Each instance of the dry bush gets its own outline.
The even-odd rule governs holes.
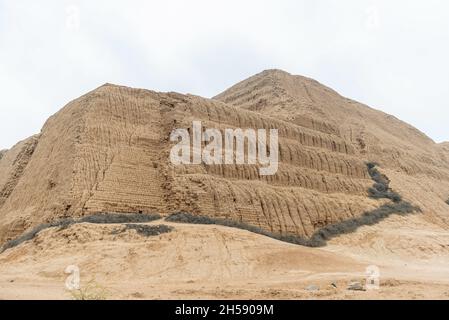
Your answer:
[[[89,281],[86,286],[76,290],[70,290],[69,292],[71,296],[72,300],[106,300],[109,295],[108,290],[103,287],[99,285],[93,281]]]
[[[56,227],[61,229],[65,229],[72,225],[80,223],[105,224],[139,223],[151,222],[163,218],[158,214],[132,214],[104,213],[100,213],[76,219],[68,218],[62,219],[49,223],[45,223],[37,226],[30,231],[23,234],[17,238],[7,242],[1,247],[0,254],[6,250],[17,246],[26,241],[32,240],[40,232],[46,229]]]
[[[95,214],[83,217],[76,222],[78,223],[82,223],[105,224],[112,224],[133,223],[144,223],[153,221],[163,218],[158,214],[151,214],[129,213],[125,214],[121,213],[98,213],[100,214]]]
[[[179,212],[170,215],[166,219],[166,221],[172,222],[192,224],[213,225],[218,225],[235,228],[246,230],[254,233],[262,235],[282,241],[295,244],[307,246],[319,246],[319,244],[314,245],[311,241],[300,237],[296,235],[285,235],[277,234],[270,232],[258,227],[241,222],[236,221],[227,219],[215,218],[210,217],[206,216],[196,215],[190,213],[184,212]]]
[[[397,203],[402,201],[402,197],[398,193],[391,190],[390,185],[390,180],[377,169],[377,163],[368,163],[367,165],[369,174],[373,181],[375,182],[372,188],[369,188],[368,191],[370,197],[376,199],[389,199]]]
[[[118,234],[123,232],[127,230],[136,230],[137,233],[141,235],[146,237],[157,236],[166,233],[168,233],[174,230],[174,228],[169,226],[163,225],[157,225],[153,226],[136,224],[126,224],[123,228],[117,231],[113,231],[112,234]]]
[[[389,188],[390,180],[376,168],[377,163],[367,163],[369,173],[374,183],[373,187],[368,190],[371,197],[378,199],[391,199],[392,203],[385,204],[374,210],[366,212],[359,217],[346,220],[326,226],[318,230],[308,239],[303,238],[296,235],[290,235],[275,234],[254,226],[241,222],[230,220],[190,214],[191,213],[181,212],[175,213],[166,218],[166,220],[172,222],[209,225],[212,224],[242,229],[289,243],[312,247],[321,247],[326,245],[327,241],[337,236],[354,232],[361,226],[372,225],[376,224],[393,214],[402,215],[406,215],[420,211],[420,209],[403,200],[399,194]]]

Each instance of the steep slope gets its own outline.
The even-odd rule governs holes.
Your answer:
[[[159,101],[156,94],[106,85],[72,102],[48,120],[43,128],[31,158],[17,168],[17,164],[25,147],[20,144],[7,153],[1,160],[2,179],[9,175],[16,176],[13,189],[3,193],[3,204],[0,210],[0,240],[4,241],[21,233],[32,226],[66,216],[77,216],[93,212],[109,211],[120,212],[140,212],[157,211],[161,210],[162,193],[160,173],[154,165],[158,161],[159,141]]]
[[[449,162],[445,144],[438,145],[418,130],[394,117],[343,97],[337,93],[314,80],[299,76],[295,76],[281,70],[268,70],[241,82],[215,97],[215,99],[244,109],[256,111],[304,127],[321,132],[332,133],[340,138],[353,149],[356,156],[367,161],[380,163],[385,172],[392,180],[392,185],[395,190],[404,195],[412,202],[422,206],[428,217],[439,223],[449,224],[449,213],[444,201],[449,198]]]
[[[449,142],[442,142],[444,143],[440,143],[439,146],[444,152],[448,152],[449,154]]]
[[[278,70],[267,70],[236,85],[219,95],[215,99],[246,109],[258,111],[312,129],[336,134],[355,147],[358,152],[384,161],[385,165],[401,168],[412,174],[424,173],[447,178],[449,165],[440,156],[434,142],[418,130],[392,116],[376,110],[342,96],[314,80],[299,76],[293,76],[286,72]]]
[[[0,161],[6,170],[21,173],[14,183],[14,188],[5,193],[0,211],[0,235],[3,243],[37,224],[68,216],[77,216],[101,212],[155,212],[166,214],[180,210],[239,221],[255,225],[274,233],[291,234],[308,237],[321,227],[358,216],[377,207],[378,201],[367,198],[367,190],[372,184],[364,161],[356,156],[354,148],[338,135],[305,128],[295,124],[223,104],[217,101],[171,93],[167,94],[110,85],[106,85],[70,103],[47,122],[34,146],[32,155],[18,170],[5,158]],[[280,169],[275,176],[259,176],[258,165],[219,165],[173,166],[169,161],[169,151],[173,144],[168,138],[173,128],[190,128],[194,120],[202,121],[204,127],[223,129],[230,128],[280,128]],[[22,152],[11,152],[10,157],[15,163]]]

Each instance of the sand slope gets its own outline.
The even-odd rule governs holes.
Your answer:
[[[110,235],[111,231],[120,227],[113,225],[102,226],[87,224],[76,225],[62,231],[51,229],[44,231],[33,241],[7,251],[0,256],[0,298],[71,299],[72,295],[63,287],[67,275],[63,272],[68,265],[78,265],[81,271],[81,285],[87,287],[92,286],[92,292],[100,288],[104,298],[139,299],[216,299],[244,298],[249,299],[306,299],[310,298],[327,299],[428,298],[449,299],[449,264],[447,252],[436,261],[428,260],[429,256],[411,257],[410,253],[395,249],[401,246],[381,248],[375,237],[383,238],[389,244],[392,239],[386,233],[378,233],[384,226],[363,230],[356,238],[348,237],[323,249],[314,249],[291,245],[245,231],[223,227],[186,225],[156,221],[151,224],[174,225],[175,231],[160,236],[145,238],[131,231],[118,235]],[[346,290],[348,283],[353,280],[365,281],[365,267],[376,263],[381,269],[381,289],[377,291],[356,292]],[[311,292],[306,288],[311,285],[319,286],[319,290]],[[449,234],[439,230],[440,234],[448,240]],[[408,237],[413,238],[409,229]],[[405,227],[400,233],[407,232]],[[337,288],[330,286],[333,282]]]

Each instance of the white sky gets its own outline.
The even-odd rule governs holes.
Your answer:
[[[0,0],[0,149],[10,147],[18,141],[39,132],[46,119],[71,100],[107,82],[162,91],[175,91],[211,97],[239,81],[265,69],[275,68],[311,77],[335,89],[344,95],[394,115],[420,129],[438,142],[449,140],[447,125],[449,117],[449,1],[445,0],[348,0],[236,1],[230,0],[128,1],[64,1]]]

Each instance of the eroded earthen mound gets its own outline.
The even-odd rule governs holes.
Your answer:
[[[446,227],[449,221],[447,201],[449,197],[449,150],[443,145],[438,145],[419,131],[393,117],[345,98],[315,81],[276,70],[266,71],[240,83],[212,99],[174,93],[162,93],[107,84],[71,102],[47,121],[40,134],[19,143],[10,150],[0,152],[0,245],[37,225],[66,217],[77,217],[105,212],[116,213],[158,213],[165,215],[180,211],[217,218],[235,220],[276,234],[297,236],[308,239],[325,227],[359,218],[389,203],[388,199],[373,199],[367,191],[374,185],[367,166],[367,162],[377,162],[394,190],[410,203],[421,208],[424,220]],[[257,165],[217,165],[173,166],[168,159],[173,143],[168,139],[173,129],[190,128],[193,120],[202,121],[204,127],[221,129],[230,128],[279,129],[279,169],[275,176],[260,176]]]

